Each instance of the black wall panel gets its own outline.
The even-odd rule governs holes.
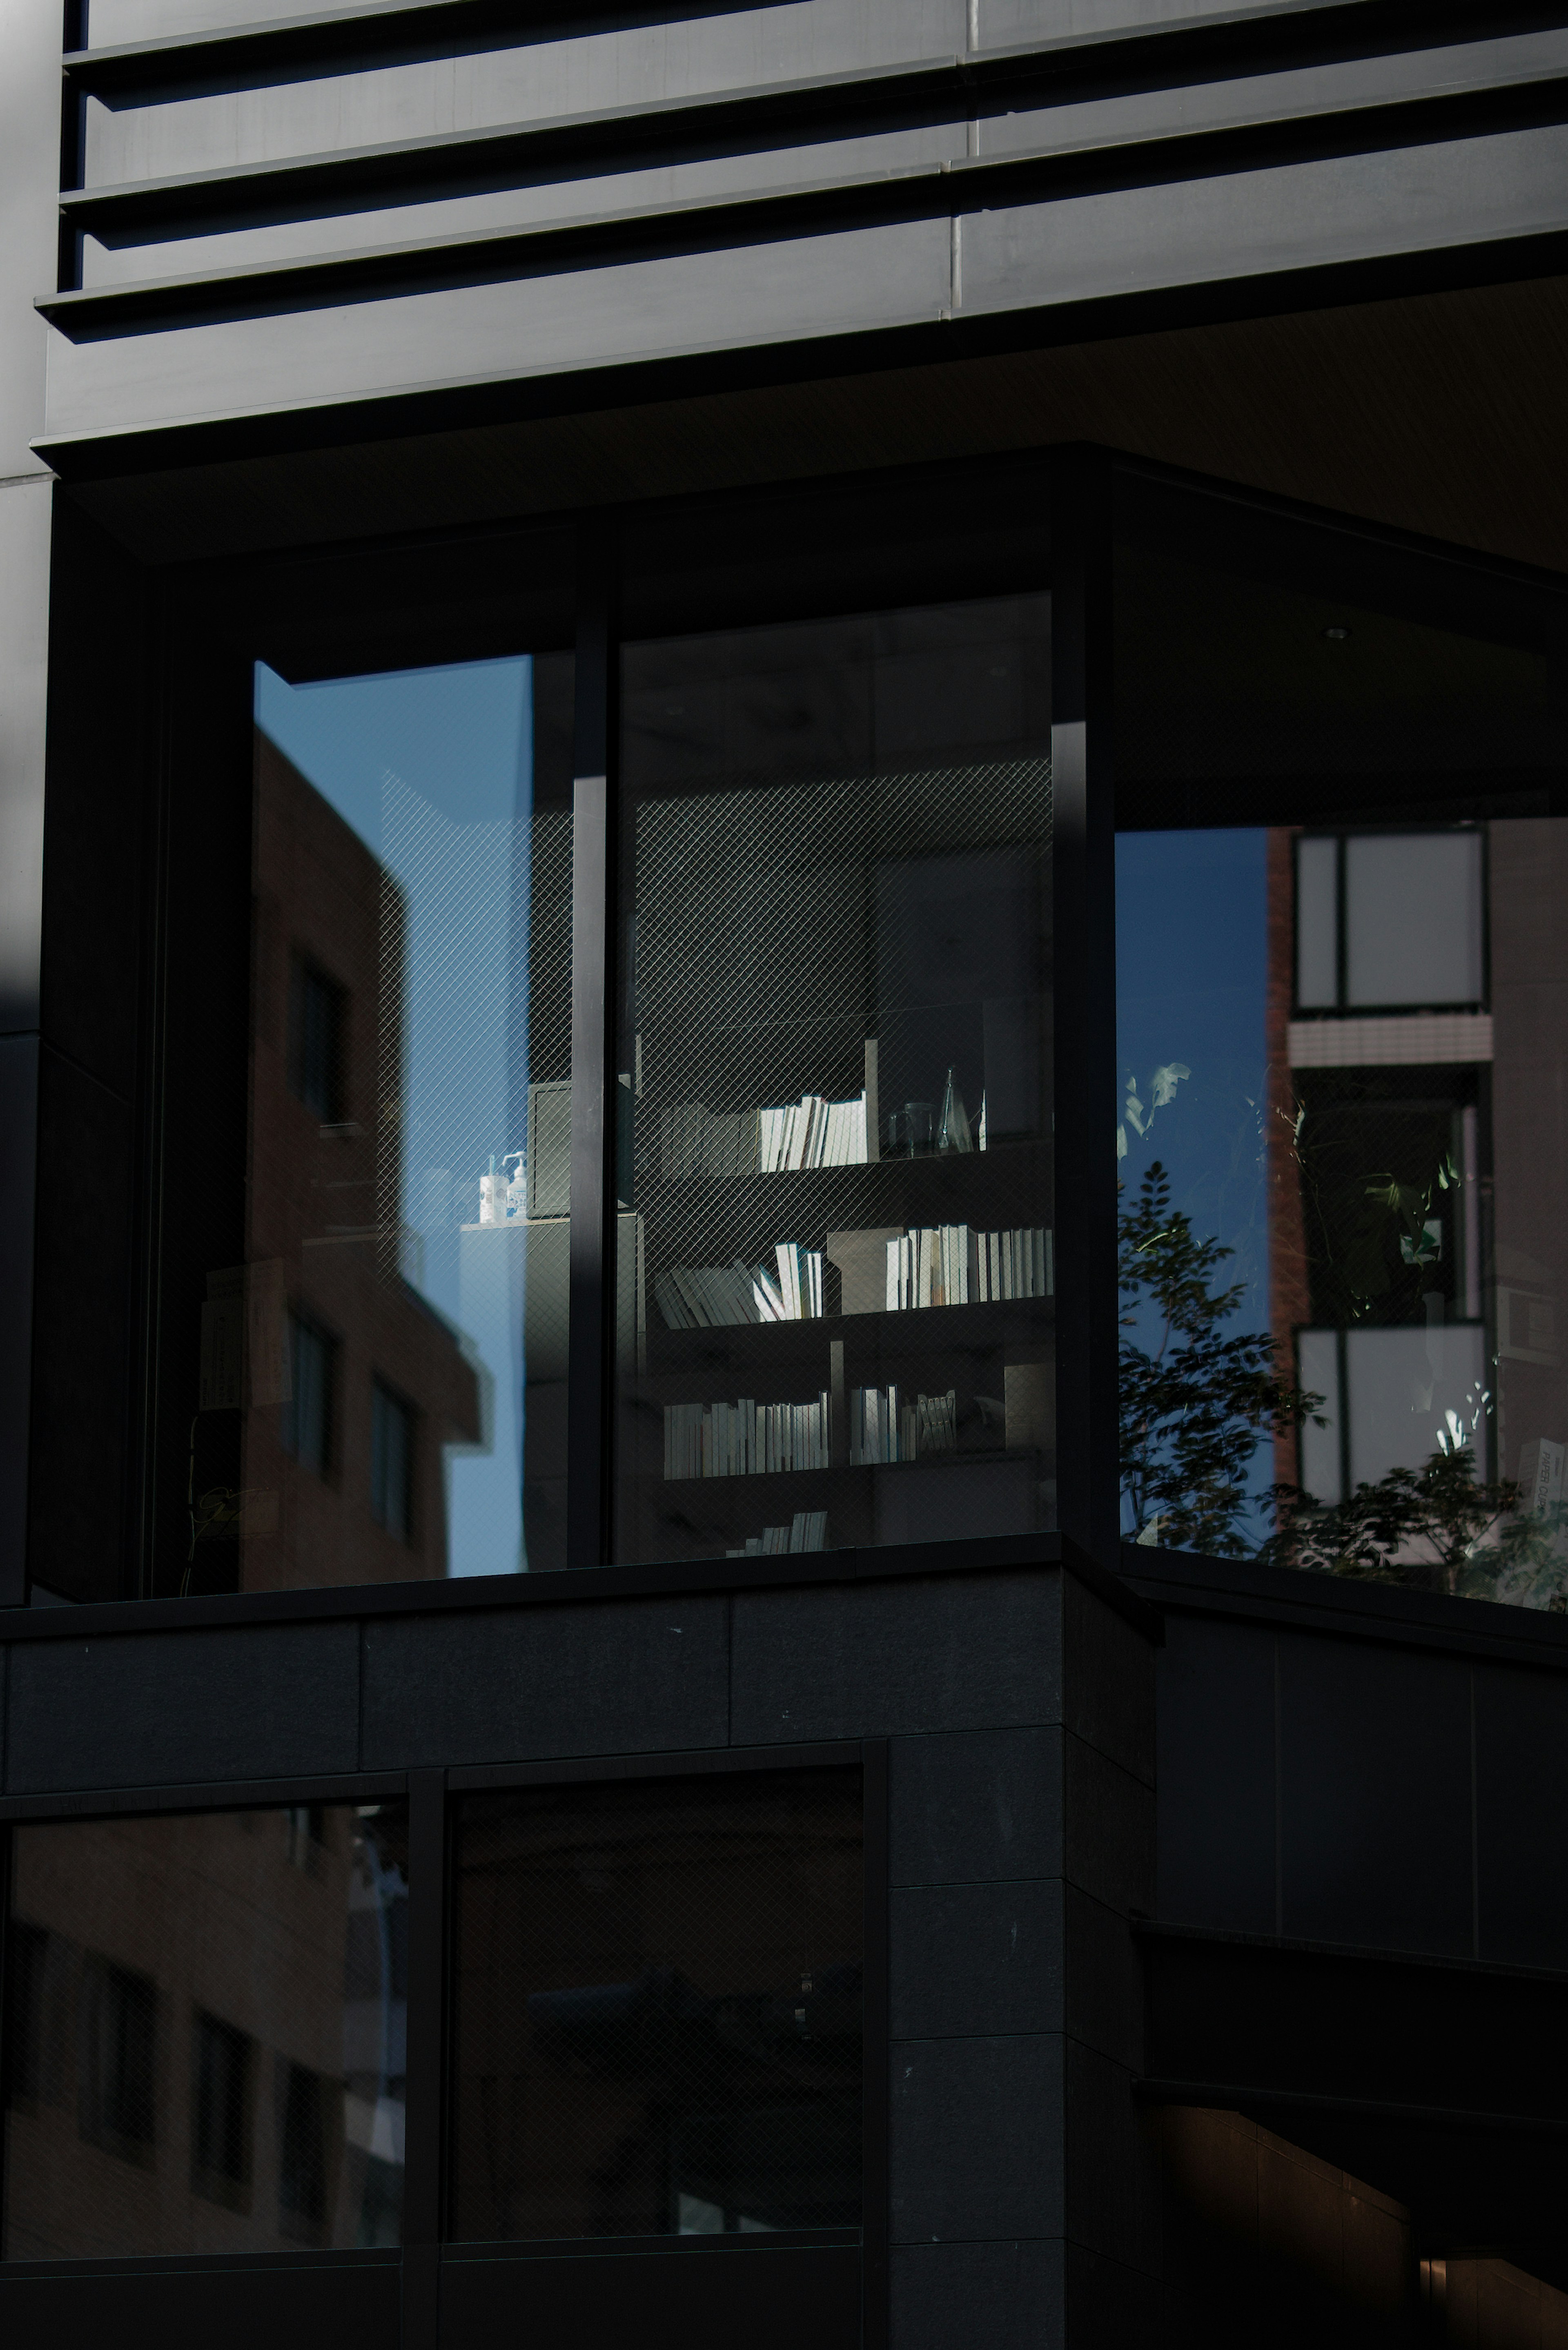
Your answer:
[[[1062,2233],[1064,2223],[1064,2038],[1056,2033],[1043,2035],[895,2043],[892,2050],[893,2132],[891,2182],[892,2240],[895,2243],[1044,2238]]]
[[[1469,1668],[1460,1660],[1356,1642],[1281,1637],[1282,1929],[1288,1935],[1459,1956],[1472,1951],[1470,1706]]]
[[[929,1735],[894,1741],[889,1754],[890,1881],[897,1887],[1057,1876],[1062,1871],[1062,1733],[1054,1727]]]
[[[728,1601],[711,1598],[524,1609],[494,1616],[386,1618],[368,1625],[365,1636],[364,1768],[378,1769],[722,1746],[728,1740]]]
[[[1274,1637],[1261,1629],[1173,1614],[1167,1618],[1165,1646],[1157,1658],[1158,1767],[1158,1914],[1165,1919],[1255,1932],[1275,1931],[1275,1723]]]
[[[680,2350],[857,2350],[860,2341],[861,2257],[857,2247],[701,2249],[690,2246],[657,2252],[519,2258],[515,2252],[448,2259],[441,2269],[441,2342],[444,2350],[593,2350],[630,2343],[680,2345]]]
[[[1492,1960],[1568,1969],[1568,1676],[1478,1665],[1474,1670],[1477,1767],[1478,1912],[1480,1956]]]
[[[890,2263],[893,2340],[902,2350],[1041,2350],[1057,2341],[1063,2299],[1065,2245],[1058,2239],[942,2243],[896,2247]]]
[[[739,1744],[1048,1722],[1061,1718],[1060,1574],[1045,1570],[1037,1575],[929,1576],[904,1583],[736,1596],[734,1607],[732,1736]]]
[[[19,1643],[11,1650],[6,1792],[20,1794],[351,1773],[357,1767],[359,1629],[348,1624],[239,1627],[226,1632],[151,1634],[101,1640],[62,1638]]]
[[[1063,2012],[1063,1887],[1059,1878],[1016,1883],[925,1887],[894,1891],[890,1906],[892,2035],[896,2040],[1026,2033],[1061,2026]]]

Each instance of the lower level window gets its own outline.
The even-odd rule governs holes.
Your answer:
[[[311,1807],[311,1866],[300,1867],[299,1812],[284,1810],[20,1827],[16,1833],[8,1954],[5,2258],[22,2261],[397,2244],[400,2237],[407,1878],[406,1811],[393,1804]]]
[[[507,1791],[468,1797],[457,1818],[456,1989],[451,2233],[469,2241],[725,2234],[857,2226],[861,2219],[862,1806],[859,1770],[837,1768]]]

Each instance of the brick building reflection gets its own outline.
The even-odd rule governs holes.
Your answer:
[[[400,2230],[406,2021],[406,1829],[401,1806],[324,1807],[19,1829],[16,1835],[9,1951],[6,2258],[23,2260],[396,2244]]]
[[[1568,827],[1522,816],[1470,827],[1330,834],[1280,827],[1267,836],[1267,1018],[1270,1309],[1281,1370],[1324,1397],[1326,1425],[1275,1440],[1274,1475],[1331,1503],[1402,1466],[1417,1469],[1457,1431],[1476,1450],[1480,1475],[1521,1481],[1524,1509],[1562,1499],[1568,1395],[1560,1347],[1568,1124],[1563,1039],[1568,1029]]]
[[[209,1275],[202,1334],[202,1406],[192,1440],[191,1590],[252,1589],[436,1577],[449,1571],[442,1448],[481,1442],[483,1373],[457,1333],[416,1289],[418,1239],[400,1222],[407,904],[393,876],[325,798],[259,731],[256,739],[250,1176],[245,1268]]]

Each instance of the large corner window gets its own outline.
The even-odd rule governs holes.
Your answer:
[[[862,1773],[853,1765],[496,1791],[462,1798],[455,1819],[454,2011],[452,2065],[450,2235],[465,2241],[740,2235],[858,2228],[861,2223],[863,1883]]]
[[[1562,1007],[1568,999],[1568,862],[1561,621],[1552,599],[1443,564],[1397,560],[1322,529],[1224,529],[1200,500],[1128,491],[1116,558],[1117,902],[1123,1527],[1127,1538],[1563,1610],[1568,1607],[1568,1354],[1564,1348],[1568,1161]]]
[[[623,1133],[615,1555],[628,1559],[752,1555],[1022,1532],[1054,1524],[1054,1247],[1051,1133],[1051,799],[1048,598],[1026,593],[628,643],[622,675],[624,1016],[618,1109]]]
[[[15,1832],[7,1944],[5,2258],[16,2261],[396,2246],[401,2231],[409,1882],[406,1806],[384,1803],[18,1827]]]

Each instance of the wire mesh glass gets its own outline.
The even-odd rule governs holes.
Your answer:
[[[843,1767],[493,1793],[464,1798],[457,1813],[451,2233],[469,2241],[731,2233],[858,2226],[860,2216],[863,1907],[861,1773]]]
[[[406,1806],[394,1802],[17,1828],[6,1969],[5,2258],[20,2261],[395,2245],[401,2238],[408,1872]]]
[[[1054,1239],[1050,1134],[1051,813],[1047,598],[1017,598],[635,644],[623,671],[626,1005],[623,1029],[621,1279],[636,1286],[635,1332],[619,1347],[616,1554],[625,1558],[731,1555],[1020,1531],[1054,1523]]]

